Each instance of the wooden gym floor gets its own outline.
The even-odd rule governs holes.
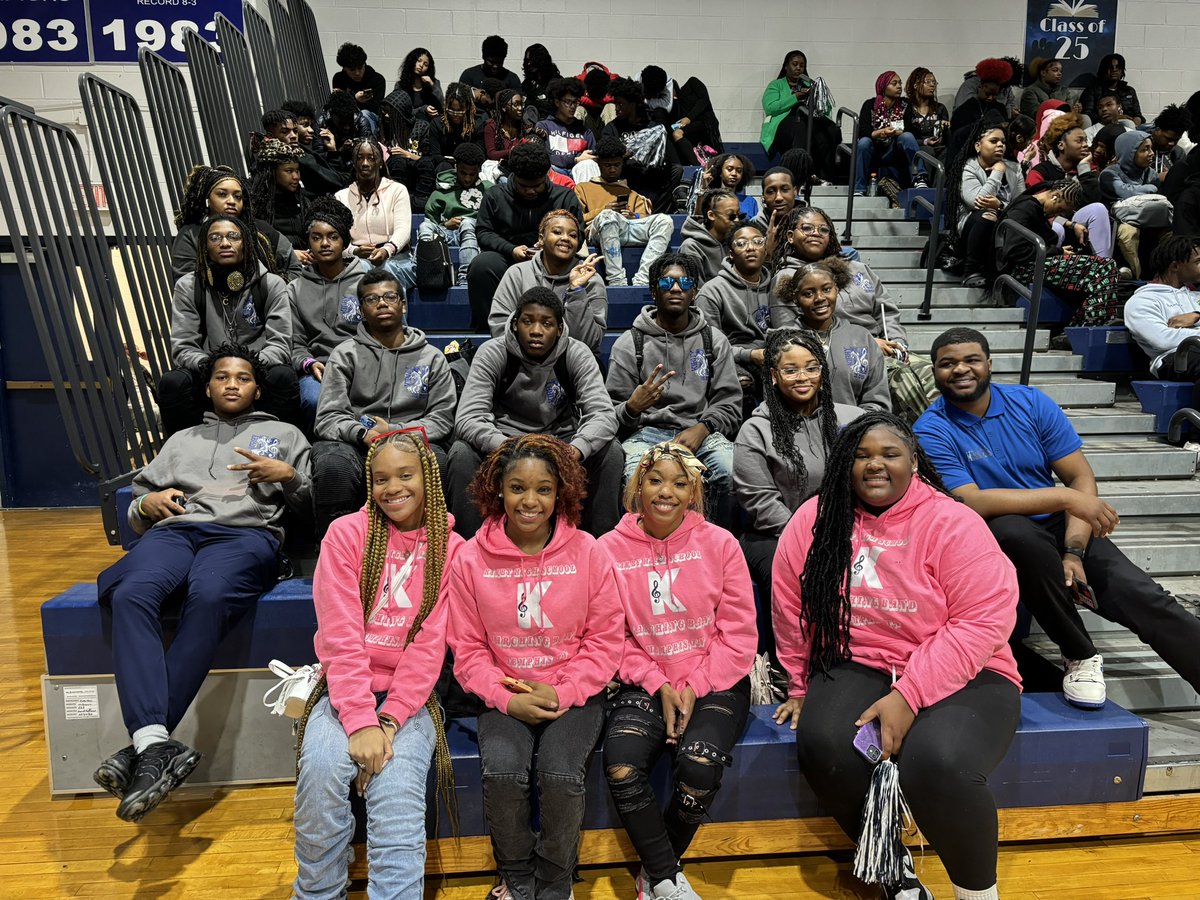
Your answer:
[[[235,900],[287,897],[294,872],[291,825],[292,791],[288,786],[231,790],[181,790],[139,826],[116,819],[110,797],[49,800],[39,684],[44,669],[39,612],[41,602],[76,582],[90,580],[121,553],[104,542],[98,512],[92,510],[0,511],[0,685],[0,845],[0,897],[27,898],[121,897]],[[999,883],[1005,900],[1195,900],[1200,896],[1200,834],[1182,833],[1161,837],[1008,844],[1000,849]],[[764,898],[877,897],[849,877],[846,853],[719,860],[688,865],[689,879],[706,900]],[[581,900],[629,900],[634,882],[625,868],[588,868],[574,894]],[[431,877],[426,900],[483,900],[492,883],[490,876]],[[931,852],[924,854],[923,879],[941,900],[953,897],[944,869]],[[366,897],[365,885],[356,881],[351,897]]]

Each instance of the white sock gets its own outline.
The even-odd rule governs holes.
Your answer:
[[[998,887],[994,885],[987,889],[974,891],[965,889],[956,885],[952,885],[955,897],[955,900],[999,900]]]
[[[160,724],[143,726],[132,733],[131,738],[136,752],[140,754],[153,744],[168,741],[170,736],[165,726]]]

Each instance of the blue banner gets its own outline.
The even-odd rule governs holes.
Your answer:
[[[90,59],[85,0],[0,0],[0,63],[86,63]]]
[[[1034,60],[1052,58],[1060,60],[1063,66],[1063,84],[1069,87],[1085,87],[1093,82],[1099,60],[1106,55],[1115,51],[1118,0],[1028,0],[1024,63],[1028,77],[1029,66]]]

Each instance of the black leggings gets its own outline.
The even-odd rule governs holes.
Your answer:
[[[758,633],[757,653],[769,653],[773,663],[778,664],[772,614],[771,595],[772,567],[780,536],[749,529],[741,537],[740,543],[756,588],[756,617]]]
[[[896,757],[902,789],[916,822],[944,864],[952,884],[967,890],[984,890],[995,885],[998,832],[996,806],[986,779],[1008,751],[1020,717],[1019,690],[1007,678],[985,669],[959,691],[919,712]],[[831,813],[849,837],[857,839],[872,768],[852,745],[859,715],[890,691],[891,675],[850,661],[834,669],[830,676],[817,675],[810,680],[798,727],[797,749],[800,767],[823,808]]]
[[[836,148],[842,141],[842,135],[836,124],[825,116],[817,116],[812,141],[811,152],[816,174],[824,180],[832,181],[839,176]],[[780,123],[769,153],[772,157],[794,148],[804,148],[807,134],[807,119],[793,112]],[[804,190],[805,185],[795,185],[798,191]]]
[[[625,829],[642,862],[651,884],[674,877],[681,869],[680,862],[720,786],[724,769],[732,764],[732,750],[745,729],[750,702],[750,688],[748,675],[727,691],[716,691],[697,699],[692,715],[674,753],[672,775],[673,792],[665,813],[660,808],[648,776],[664,749],[666,733],[660,698],[637,686],[623,685],[615,698],[607,727],[604,753],[605,767],[611,794]]]
[[[991,280],[995,277],[995,267],[994,262],[995,252],[994,241],[999,215],[997,211],[990,211],[991,219],[985,217],[987,210],[973,210],[968,217],[960,230],[960,245],[965,263],[965,274],[970,275],[983,274]]]

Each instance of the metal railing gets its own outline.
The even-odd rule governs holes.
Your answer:
[[[72,452],[81,467],[100,482],[101,504],[110,541],[116,541],[115,511],[111,500],[116,487],[129,482],[132,472],[150,462],[161,443],[149,386],[136,356],[136,333],[120,292],[109,246],[93,195],[80,187],[91,183],[89,168],[76,137],[69,128],[11,105],[0,109],[0,143],[5,172],[0,173],[0,207],[10,228],[19,272]]]
[[[309,77],[311,102],[318,108],[327,99],[330,89],[326,74],[326,67],[320,37],[320,31],[310,4],[305,0],[288,0],[300,43],[306,58],[305,71]]]
[[[1026,285],[1007,273],[1001,273],[997,279],[997,286],[1007,286],[1029,303],[1020,377],[1020,383],[1025,386],[1029,384],[1041,302],[1047,250],[1044,240],[1029,229],[1010,219],[1003,219],[999,224],[996,233],[998,242],[1007,230],[1014,232],[1018,239],[1031,243],[1035,251],[1035,261],[1030,284]]]
[[[202,130],[211,164],[228,166],[243,176],[247,174],[245,155],[246,138],[239,139],[232,112],[232,107],[224,70],[219,53],[213,45],[192,29],[185,32],[185,51],[194,92],[196,96]]]
[[[937,264],[946,186],[946,175],[944,166],[933,154],[920,149],[915,156],[926,163],[926,168],[937,172],[934,181],[935,197],[932,203],[922,195],[913,195],[909,204],[910,211],[914,211],[919,207],[931,213],[931,231],[927,251],[927,262],[924,295],[918,314],[919,321],[929,321],[932,317],[931,308],[934,274]]]
[[[840,238],[843,243],[852,244],[852,230],[855,178],[858,157],[857,136],[859,117],[857,113],[846,107],[840,107],[837,112],[836,124],[840,133],[844,134],[843,125],[843,120],[849,118],[852,123],[852,137],[848,143],[844,141],[837,146],[835,153],[835,159],[843,155],[849,157],[850,175],[848,183],[846,217],[845,229]]]
[[[184,183],[193,166],[206,162],[200,142],[186,81],[180,68],[144,46],[139,52],[138,58],[143,84],[147,98],[147,112],[152,123],[172,207],[177,210],[181,205]]]
[[[279,109],[286,100],[278,60],[274,47],[274,41],[269,25],[250,0],[243,0],[243,15],[245,32],[264,109],[269,110]]]
[[[1168,440],[1171,444],[1182,445],[1183,441],[1183,430],[1185,426],[1190,424],[1193,433],[1200,434],[1200,411],[1189,407],[1185,407],[1176,411],[1171,417],[1168,428]]]
[[[268,5],[272,32],[274,36],[276,53],[286,92],[290,94],[308,93],[309,81],[304,70],[304,64],[294,19],[280,0],[269,0]]]
[[[235,24],[219,12],[215,17],[216,29],[229,90],[233,103],[233,115],[241,146],[245,152],[248,147],[249,134],[260,131],[263,107],[258,95],[249,49],[245,37]]]

